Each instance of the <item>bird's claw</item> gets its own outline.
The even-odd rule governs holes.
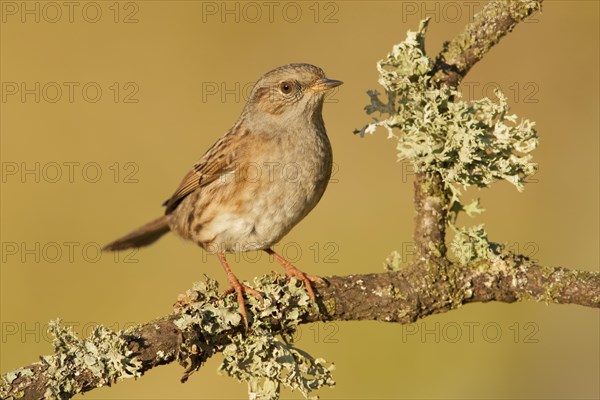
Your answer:
[[[223,292],[223,297],[233,293],[236,293],[239,310],[246,329],[247,330],[249,326],[248,319],[247,311],[245,306],[244,293],[254,296],[257,300],[262,301],[263,298],[260,292],[238,281],[239,282],[230,282],[231,286],[230,288]]]
[[[291,264],[288,263],[284,265],[286,275],[290,278],[294,278],[298,279],[303,282],[310,297],[313,302],[316,303],[316,296],[313,289],[312,284],[314,283],[319,284],[323,284],[326,282],[321,278],[314,275],[307,274],[303,272]]]

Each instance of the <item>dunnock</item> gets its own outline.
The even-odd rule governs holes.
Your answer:
[[[332,151],[322,117],[322,108],[326,91],[343,83],[339,81],[328,79],[320,68],[307,64],[290,64],[272,70],[257,81],[237,122],[205,153],[184,178],[172,197],[163,204],[166,208],[165,215],[141,227],[127,235],[105,246],[104,250],[112,251],[149,245],[170,231],[217,255],[226,273],[231,287],[228,292],[236,292],[240,310],[246,324],[247,318],[243,296],[244,292],[260,297],[258,292],[240,283],[229,267],[224,253],[263,250],[272,255],[284,268],[287,276],[297,278],[303,281],[311,298],[316,299],[310,283],[321,279],[302,272],[272,250],[273,246],[313,209],[323,195],[331,174],[332,164]]]

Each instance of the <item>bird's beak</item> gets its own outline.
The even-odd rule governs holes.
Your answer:
[[[326,78],[322,78],[318,80],[314,83],[314,84],[310,86],[310,89],[315,92],[320,92],[327,91],[340,85],[344,83],[341,81]]]

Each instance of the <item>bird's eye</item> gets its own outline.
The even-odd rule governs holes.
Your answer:
[[[287,94],[291,93],[293,89],[293,84],[287,81],[285,81],[280,84],[280,89],[282,93]]]

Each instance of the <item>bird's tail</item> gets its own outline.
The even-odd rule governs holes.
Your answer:
[[[166,216],[163,216],[142,226],[128,234],[110,243],[103,247],[102,251],[114,251],[141,247],[149,245],[153,243],[170,230],[168,225]]]

